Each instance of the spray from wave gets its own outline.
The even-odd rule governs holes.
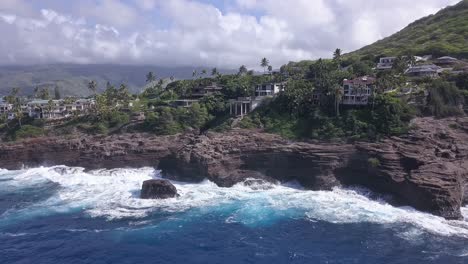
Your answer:
[[[238,223],[248,226],[266,225],[282,219],[306,219],[312,221],[324,221],[337,224],[359,223],[366,222],[390,226],[402,223],[412,226],[411,230],[402,231],[402,237],[427,232],[438,235],[468,238],[468,221],[448,221],[443,218],[420,212],[408,207],[394,207],[382,200],[371,200],[365,190],[337,189],[330,191],[306,191],[295,185],[268,185],[246,186],[239,184],[231,188],[222,188],[208,181],[196,184],[174,182],[181,197],[164,200],[143,200],[138,198],[142,182],[148,179],[160,177],[158,172],[152,168],[130,169],[98,170],[86,172],[83,168],[73,168],[62,166],[28,169],[17,171],[0,170],[0,195],[9,192],[26,192],[46,186],[52,186],[49,198],[8,209],[0,215],[0,225],[32,218],[64,213],[83,212],[93,218],[103,218],[109,221],[118,219],[127,220],[137,224],[145,221],[145,218],[158,213],[174,214],[195,211],[190,217],[203,217],[214,212],[223,213],[226,223]],[[468,218],[468,208],[463,208],[462,213]]]

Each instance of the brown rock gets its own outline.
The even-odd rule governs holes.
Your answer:
[[[309,189],[320,190],[328,190],[336,186],[362,185],[376,192],[392,194],[399,203],[407,205],[451,219],[461,218],[460,205],[468,203],[468,118],[453,118],[438,120],[431,118],[422,118],[413,120],[413,125],[418,128],[403,137],[392,137],[376,143],[334,144],[323,142],[306,143],[288,141],[278,136],[255,131],[237,130],[221,134],[217,133],[209,133],[205,135],[183,135],[160,137],[143,134],[127,134],[104,137],[80,137],[75,139],[55,138],[42,138],[8,144],[0,144],[0,168],[17,169],[23,166],[56,165],[81,166],[89,169],[104,168],[155,166],[162,170],[164,177],[186,181],[201,181],[206,178],[223,187],[228,187],[248,179],[257,179],[269,182],[296,180]]]

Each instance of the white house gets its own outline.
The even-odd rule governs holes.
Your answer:
[[[270,83],[258,85],[255,88],[255,96],[259,97],[266,96],[273,96],[283,91],[286,87],[286,83],[284,82],[282,83]]]
[[[256,109],[260,104],[264,98],[246,97],[239,97],[241,98],[233,99],[229,100],[230,110],[231,117],[232,116],[241,116],[241,117]]]
[[[6,102],[2,102],[4,101],[0,102],[0,112],[1,114],[6,113],[12,110],[13,106],[13,105]]]
[[[27,102],[25,106],[25,110],[31,118],[46,119],[59,119],[68,117],[74,113],[81,114],[85,112],[89,109],[94,106],[95,103],[94,100],[86,99],[79,99],[69,103],[66,103],[65,100],[34,100]]]
[[[396,57],[382,57],[381,59],[380,57],[379,63],[377,65],[376,69],[379,70],[388,70],[392,69],[394,62],[396,59]]]
[[[370,97],[372,94],[375,87],[376,79],[372,77],[364,76],[363,77],[359,77],[352,80],[345,79],[343,82],[342,95],[342,100],[341,104],[346,105],[358,106],[361,105],[367,105]]]

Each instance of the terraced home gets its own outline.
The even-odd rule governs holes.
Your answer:
[[[425,78],[423,77],[435,78],[439,77],[439,75],[444,70],[440,67],[436,65],[432,64],[426,64],[424,65],[417,65],[410,67],[405,71],[405,75],[409,77],[416,78]]]
[[[94,106],[95,103],[94,100],[88,99],[80,99],[73,101],[69,102],[65,100],[36,100],[27,101],[21,104],[20,108],[23,114],[31,118],[40,119],[62,119],[68,117],[72,115],[80,115],[85,113]],[[13,106],[9,106],[4,108],[8,113],[8,119],[13,119],[17,116],[13,111]]]
[[[241,97],[234,99],[229,100],[230,112],[231,116],[239,116],[241,117],[256,109],[263,101],[269,97],[272,97],[276,95],[285,90],[286,86],[286,82],[282,82],[280,83],[268,83],[262,84],[255,86],[255,96],[249,97]]]
[[[268,96],[273,96],[283,91],[286,87],[286,82],[282,82],[280,83],[268,83],[257,85],[255,88],[255,96],[259,97]]]
[[[396,59],[396,57],[384,57],[380,58],[379,62],[377,65],[376,69],[381,71],[384,70],[391,70]]]
[[[345,79],[343,82],[342,93],[342,99],[341,104],[351,106],[358,106],[367,105],[372,94],[374,88],[375,90],[376,79],[372,77],[367,76],[363,76],[350,80]]]
[[[213,83],[210,85],[206,86],[202,86],[194,88],[193,87],[192,94],[192,98],[201,98],[206,96],[213,95],[218,92],[221,92],[224,88],[223,86],[219,86],[217,83]]]

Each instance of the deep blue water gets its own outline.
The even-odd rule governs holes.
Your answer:
[[[209,182],[194,184],[175,183],[181,195],[177,198],[160,201],[145,201],[138,199],[139,188],[143,180],[159,176],[151,168],[87,172],[74,168],[39,168],[19,171],[0,171],[0,263],[468,263],[468,221],[447,221],[441,218],[418,212],[410,208],[395,208],[382,201],[372,201],[364,190],[335,190],[331,192],[317,192],[301,190],[295,186],[260,186],[253,188],[239,185],[231,189],[220,188]]]

